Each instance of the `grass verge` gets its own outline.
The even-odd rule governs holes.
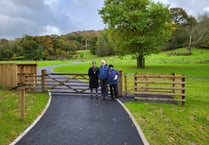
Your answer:
[[[26,129],[37,117],[40,114],[47,103],[49,97],[47,93],[26,93],[25,100],[25,120],[23,121],[20,120],[20,96],[18,91],[11,91],[0,89],[0,145],[6,145],[13,141],[16,137]]]
[[[187,90],[186,97],[186,102],[185,106],[170,104],[143,102],[130,102],[125,104],[130,111],[131,112],[142,129],[149,143],[155,145],[162,145],[166,144],[173,145],[208,145],[209,131],[209,95],[207,90],[209,90],[209,79],[202,79],[188,78],[187,81],[186,92]]]

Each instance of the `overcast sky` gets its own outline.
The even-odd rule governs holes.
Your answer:
[[[76,31],[89,30],[100,30],[105,27],[99,14],[97,10],[102,8],[104,0],[0,0],[0,38],[5,38],[10,39],[22,37],[24,34],[31,35],[35,35],[58,34],[65,34]],[[153,0],[162,2],[166,4],[170,4],[170,7],[180,7],[185,9],[189,15],[195,15],[202,14],[205,10],[209,11],[209,0]]]

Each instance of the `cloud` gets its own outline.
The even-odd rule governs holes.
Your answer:
[[[0,38],[14,38],[21,37],[25,34],[31,35],[54,34],[65,34],[71,32],[80,30],[99,29],[103,29],[104,25],[98,13],[98,9],[100,9],[104,1],[86,0],[0,0],[0,8],[1,6],[0,13]]]
[[[48,35],[55,34],[60,35],[61,33],[58,27],[54,26],[46,25],[48,26],[44,26],[42,29],[42,34],[40,35]]]
[[[99,14],[97,10],[102,8],[104,0],[0,0],[0,38],[14,38],[21,37],[25,34],[32,35],[38,35],[54,33],[57,34],[64,34],[75,31],[81,30],[99,30],[105,27]],[[209,1],[207,0],[191,0],[186,1],[178,0],[152,0],[155,1],[159,1],[168,4],[172,7],[180,7],[186,10],[188,14],[193,15],[197,15],[209,10]]]
[[[202,1],[196,0],[153,0],[155,1],[159,1],[165,4],[170,4],[170,7],[179,7],[184,9],[189,15],[198,16],[198,15],[203,13],[205,12],[205,8],[206,10],[209,6],[209,1],[207,0],[200,0]]]
[[[22,0],[17,0],[13,1],[9,0],[1,0],[0,3],[0,8],[1,6],[0,13],[0,37],[12,38],[19,37],[20,37],[25,34],[34,35],[36,35],[39,30],[47,21],[45,21],[45,16],[47,16],[48,12],[47,13],[47,8],[42,5],[41,0],[34,1]],[[43,11],[45,12],[43,16]]]
[[[209,7],[205,7],[204,10],[204,12],[209,13]]]

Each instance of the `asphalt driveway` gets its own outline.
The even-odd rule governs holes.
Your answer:
[[[78,95],[58,94],[52,94],[52,98],[51,103],[46,113],[41,119],[16,145],[143,145],[142,139],[140,137],[132,121],[129,116],[120,104],[116,101],[112,101],[91,99],[87,96]]]

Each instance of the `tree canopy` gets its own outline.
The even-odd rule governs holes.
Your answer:
[[[119,54],[125,54],[130,53],[135,55],[137,59],[137,67],[141,67],[141,68],[145,67],[145,61],[144,57],[152,53],[158,52],[170,37],[172,30],[172,26],[171,19],[168,7],[160,3],[155,3],[151,1],[147,0],[139,0],[141,1],[133,0],[105,0],[104,6],[99,12],[103,20],[108,26],[109,33],[114,36],[113,39],[115,44],[116,50]]]

